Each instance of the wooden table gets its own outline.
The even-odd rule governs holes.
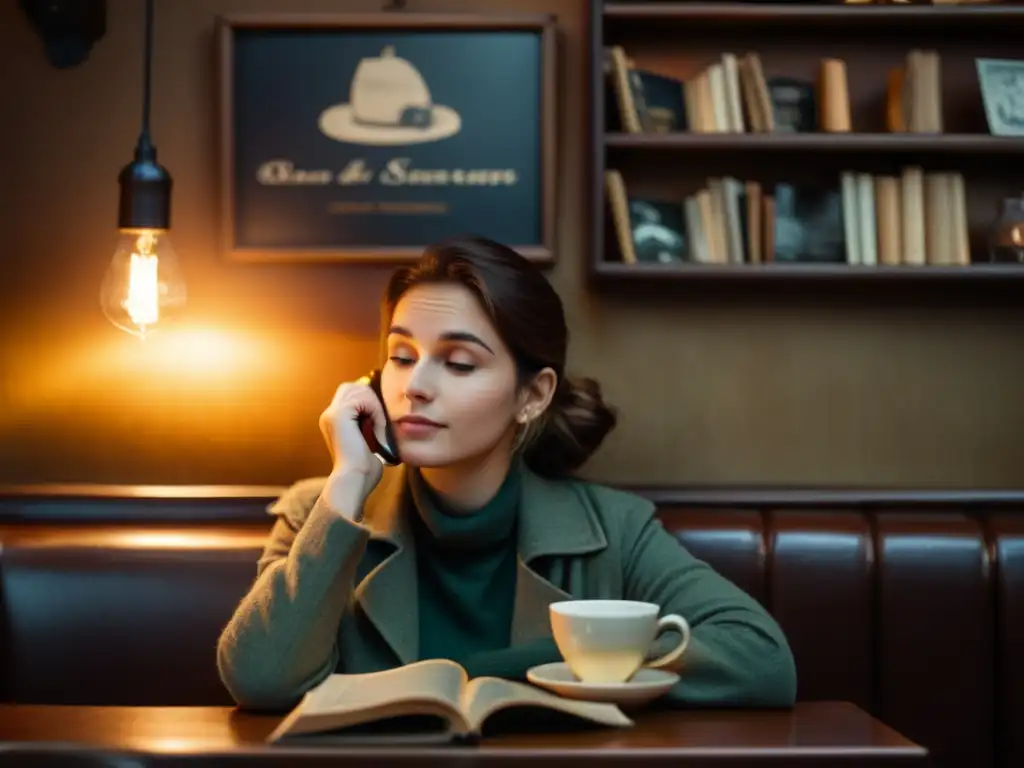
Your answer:
[[[628,730],[589,730],[579,733],[542,734],[490,737],[478,745],[436,748],[384,746],[355,748],[266,746],[263,741],[279,721],[280,717],[243,713],[230,708],[142,708],[0,705],[0,765],[35,767],[44,765],[142,767],[186,764],[192,766],[311,766],[349,764],[356,766],[517,766],[556,763],[560,766],[623,766],[628,764],[689,766],[864,766],[927,765],[927,751],[851,704],[835,702],[800,703],[793,711],[651,711],[634,715],[636,726]],[[61,759],[46,763],[45,754]]]

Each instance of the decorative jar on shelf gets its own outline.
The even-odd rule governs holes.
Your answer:
[[[988,236],[988,258],[991,263],[1016,264],[1024,264],[1024,197],[1010,197],[1002,200],[998,205],[998,212],[989,229]]]

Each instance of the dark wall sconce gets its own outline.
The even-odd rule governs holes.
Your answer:
[[[58,68],[74,67],[86,60],[93,47],[106,33],[106,0],[20,0],[20,7],[43,42],[46,56],[52,65]]]

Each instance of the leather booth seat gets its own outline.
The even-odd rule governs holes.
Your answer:
[[[850,700],[930,750],[937,767],[1024,766],[1024,493],[973,493],[635,489],[657,502],[661,520],[680,542],[761,601],[785,628],[797,659],[801,700]],[[0,701],[22,703],[93,705],[231,705],[217,675],[214,652],[218,635],[255,576],[255,562],[272,523],[264,508],[281,489],[197,488],[193,489],[0,488]]]

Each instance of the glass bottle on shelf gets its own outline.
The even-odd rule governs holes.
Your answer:
[[[1009,197],[1000,202],[997,215],[991,225],[988,234],[988,256],[990,262],[1005,264],[1024,264],[1024,197]]]

